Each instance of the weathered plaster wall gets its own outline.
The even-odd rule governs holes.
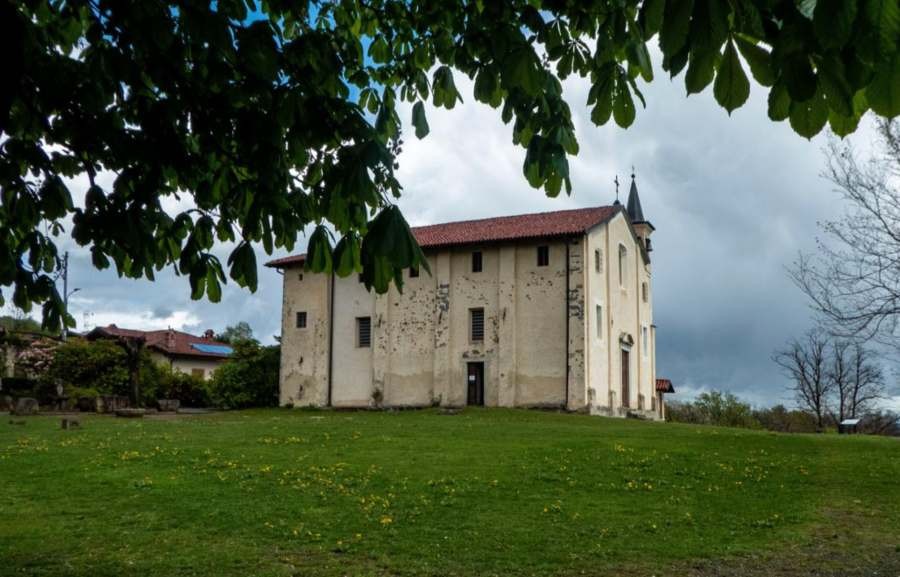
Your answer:
[[[327,406],[329,348],[329,301],[330,275],[306,273],[300,267],[285,269],[283,277],[282,327],[280,380],[280,401],[281,405],[308,406]],[[306,328],[296,328],[296,315],[297,311],[304,311],[308,314]]]
[[[516,304],[514,319],[515,329],[514,338],[516,364],[514,405],[519,406],[563,406],[565,402],[566,374],[566,326],[567,320],[566,291],[565,242],[557,241],[542,243],[523,243],[514,247],[516,268],[515,282]],[[549,248],[549,266],[537,267],[537,246],[545,243]]]
[[[497,406],[499,399],[499,364],[498,360],[499,330],[498,292],[500,265],[500,251],[498,247],[487,246],[453,249],[450,253],[450,278],[449,295],[450,299],[448,352],[449,356],[449,381],[445,387],[446,395],[441,401],[448,405],[465,405],[467,398],[467,362],[484,362],[484,401],[486,406]],[[470,311],[474,308],[484,308],[484,341],[474,343],[470,338]],[[472,251],[482,251],[482,272],[472,272]]]
[[[419,277],[409,277],[409,270],[404,273],[404,286],[402,294],[393,287],[387,295],[376,297],[386,305],[379,308],[377,330],[374,335],[377,345],[375,352],[385,358],[374,366],[382,367],[381,384],[376,377],[376,386],[382,385],[384,404],[390,406],[423,406],[431,404],[435,398],[434,391],[434,368],[435,345],[434,313],[436,292],[436,277],[421,269]]]

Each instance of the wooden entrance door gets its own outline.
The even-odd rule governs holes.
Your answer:
[[[484,362],[469,362],[467,365],[467,404],[471,406],[484,406]]]
[[[623,407],[630,407],[630,351],[623,349],[621,352],[621,403]]]

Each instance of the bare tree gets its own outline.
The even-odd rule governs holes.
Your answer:
[[[830,242],[820,242],[818,255],[801,255],[790,272],[793,280],[811,300],[813,307],[828,324],[829,330],[835,334],[864,339],[875,338],[884,343],[900,347],[900,210],[900,122],[883,120],[878,124],[879,144],[877,154],[865,161],[859,160],[850,145],[832,141],[828,146],[825,176],[835,184],[848,203],[848,210],[842,218],[824,224],[823,228]]]
[[[789,342],[784,349],[775,352],[773,359],[793,382],[792,389],[798,403],[802,408],[811,412],[815,416],[817,431],[824,430],[825,418],[828,413],[829,401],[834,385],[829,375],[829,362],[828,358],[829,340],[821,331],[811,330],[801,339],[795,339]]]
[[[828,361],[827,377],[831,383],[831,388],[835,394],[837,413],[832,417],[839,422],[847,418],[848,410],[849,392],[852,387],[853,376],[852,363],[852,346],[850,342],[845,340],[835,340],[831,346],[831,355]]]
[[[838,391],[841,396],[841,404],[846,411],[841,418],[856,418],[861,417],[873,409],[873,405],[885,396],[885,384],[883,370],[877,361],[877,357],[860,343],[854,343],[851,348],[850,361],[850,378],[847,387]]]

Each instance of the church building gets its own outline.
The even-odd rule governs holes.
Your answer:
[[[614,205],[429,225],[411,229],[427,258],[432,273],[407,270],[402,294],[394,288],[382,296],[368,291],[356,275],[346,277],[306,271],[304,255],[291,256],[266,263],[283,271],[280,401],[282,405],[303,406],[366,407],[483,406],[560,408],[613,416],[664,417],[663,393],[672,390],[669,381],[656,379],[651,263],[653,225],[644,217],[633,175],[626,208],[616,201]]]

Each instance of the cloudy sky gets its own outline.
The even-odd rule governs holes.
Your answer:
[[[399,170],[405,193],[399,204],[412,225],[462,219],[608,204],[614,200],[613,179],[617,174],[625,192],[633,164],[645,214],[655,224],[653,264],[655,322],[658,326],[658,374],[672,379],[682,399],[708,389],[731,391],[758,405],[789,401],[784,379],[770,360],[772,350],[810,326],[810,312],[803,297],[784,272],[801,250],[814,250],[819,222],[833,218],[843,210],[839,196],[822,176],[824,135],[808,141],[793,133],[787,123],[773,123],[767,119],[765,93],[755,86],[749,102],[730,116],[714,102],[711,91],[686,98],[682,78],[667,80],[657,64],[658,80],[643,88],[648,104],[630,129],[592,126],[585,103],[589,86],[584,80],[568,80],[564,88],[572,108],[582,152],[570,163],[574,190],[571,196],[552,199],[529,187],[520,170],[525,152],[511,143],[511,127],[503,124],[497,111],[473,101],[471,83],[456,79],[466,103],[452,111],[427,109],[431,135],[419,142],[408,130]],[[261,267],[259,289],[254,295],[230,283],[218,304],[191,301],[187,279],[162,273],[156,283],[119,279],[114,272],[92,270],[88,253],[68,243],[72,255],[70,285],[82,289],[71,298],[70,307],[80,329],[112,323],[131,328],[176,328],[197,332],[247,320],[260,340],[269,341],[280,331],[281,277],[276,271]],[[873,133],[871,123],[865,123],[851,141],[862,150],[868,149]],[[268,260],[260,250],[259,262]]]

